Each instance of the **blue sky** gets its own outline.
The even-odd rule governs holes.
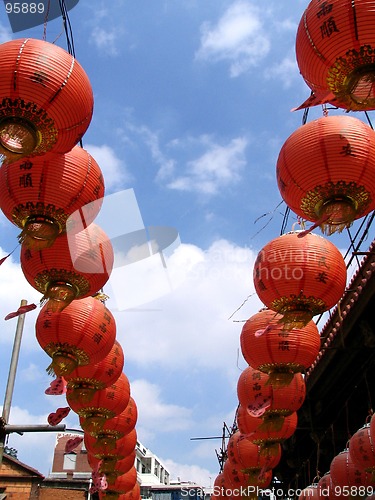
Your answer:
[[[245,364],[239,353],[239,339],[242,323],[263,305],[253,295],[238,312],[231,316],[253,292],[252,267],[257,252],[271,239],[279,235],[285,206],[276,208],[281,200],[276,184],[275,167],[279,150],[286,139],[302,122],[302,112],[291,113],[291,109],[305,100],[310,93],[296,66],[294,46],[298,22],[307,4],[306,0],[257,2],[249,0],[116,0],[110,1],[82,0],[70,13],[77,59],[87,72],[93,88],[95,103],[93,118],[82,145],[91,152],[104,173],[107,195],[133,188],[144,225],[177,228],[181,241],[174,263],[179,285],[156,299],[128,310],[116,311],[117,336],[125,351],[125,369],[139,410],[138,435],[140,440],[163,460],[174,476],[208,486],[220,471],[215,452],[221,441],[190,441],[191,436],[220,436],[223,422],[232,424],[237,403],[236,383]],[[48,414],[66,401],[43,394],[51,380],[44,370],[50,362],[35,340],[34,327],[37,310],[27,315],[10,423],[44,423]],[[41,298],[27,283],[19,268],[19,249],[1,266],[0,313],[4,316],[17,308],[22,297],[33,303]],[[37,434],[11,437],[8,445],[18,448],[21,460],[47,474],[50,468],[54,441],[54,435]],[[4,393],[15,323],[14,319],[3,324],[0,340],[0,395]],[[4,10],[0,5],[0,41],[26,37],[43,38],[43,26],[12,35]],[[1,215],[0,250],[4,256],[15,247],[18,230]],[[61,19],[47,24],[47,41],[53,42],[62,32]],[[332,241],[342,248],[349,246],[345,236],[333,236]],[[137,286],[137,277],[132,276],[122,287]],[[120,229],[126,225],[125,216],[119,213],[117,222]],[[70,428],[78,425],[72,413],[66,421]],[[311,110],[310,119],[322,115],[320,108]],[[57,43],[66,49],[65,35],[61,35]],[[291,230],[295,219],[290,217],[287,230]],[[113,287],[118,299],[122,291]]]

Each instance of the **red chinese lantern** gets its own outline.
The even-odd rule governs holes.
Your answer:
[[[137,418],[137,407],[134,399],[130,397],[128,404],[124,411],[117,416],[106,420],[102,428],[98,431],[97,429],[92,432],[87,431],[90,434],[97,438],[98,434],[102,434],[106,433],[109,439],[110,435],[115,440],[120,438],[126,435],[134,429],[136,424]],[[81,427],[86,431],[86,427],[86,423],[85,419],[81,417],[80,422]]]
[[[268,374],[270,383],[275,387],[289,384],[292,380],[295,373],[304,371],[313,363],[320,350],[320,339],[319,330],[312,320],[303,328],[298,328],[288,331],[284,329],[281,320],[282,316],[268,309],[264,309],[249,318],[243,326],[240,338],[241,350],[244,358],[254,369],[259,370]]]
[[[227,447],[227,453],[228,459],[236,468],[249,474],[251,473],[255,476],[258,476],[261,471],[269,470],[275,468],[278,464],[281,458],[281,445],[278,446],[278,453],[274,455],[266,455],[262,453],[260,447],[252,442],[244,435],[237,431],[229,439]]]
[[[134,452],[137,440],[137,434],[134,428],[130,433],[117,440],[107,439],[107,434],[105,433],[96,435],[96,437],[92,436],[85,432],[84,440],[87,451],[98,459],[105,460],[108,465],[111,461],[114,463],[119,460],[123,459]]]
[[[136,482],[132,489],[125,493],[121,493],[118,491],[114,491],[113,486],[109,487],[107,490],[99,492],[99,499],[112,500],[141,500],[140,489],[140,485]],[[130,478],[125,481],[119,482],[115,486],[118,487],[123,488],[126,482],[131,483]]]
[[[307,123],[291,134],[282,147],[277,161],[277,179],[280,192],[286,204],[300,217],[318,224],[323,232],[330,234],[348,227],[357,219],[375,209],[375,159],[373,153],[375,149],[375,132],[361,120],[347,115],[323,117]]]
[[[351,437],[349,441],[349,449],[350,457],[353,462],[358,468],[363,469],[367,472],[373,474],[375,480],[375,439],[371,432],[370,423],[366,424]]]
[[[22,229],[19,239],[28,247],[38,250],[52,245],[58,235],[66,230],[67,220],[69,231],[77,232],[81,226],[74,227],[74,217],[68,218],[76,211],[84,208],[84,219],[87,226],[92,223],[101,208],[101,200],[104,195],[104,185],[102,173],[97,163],[83,148],[76,146],[69,152],[65,154],[50,154],[30,159],[26,158],[11,165],[3,165],[0,169],[0,206],[5,216],[14,224]]]
[[[73,300],[96,294],[105,284],[108,280],[113,267],[114,257],[112,245],[108,237],[100,227],[93,223],[84,230],[72,235],[62,235],[57,239],[52,247],[37,251],[32,250],[23,245],[21,249],[21,265],[24,275],[31,286],[44,294],[42,300],[48,300],[48,306],[54,310],[61,310]]]
[[[335,456],[330,465],[330,475],[334,493],[341,495],[339,496],[345,495],[345,490],[350,492],[351,487],[355,488],[357,492],[361,492],[363,496],[367,496],[367,488],[371,488],[372,482],[371,474],[367,473],[364,469],[358,467],[352,460],[348,448]],[[357,489],[362,486],[362,490]]]
[[[41,347],[52,359],[49,369],[59,376],[65,376],[79,366],[96,364],[108,354],[114,344],[116,335],[116,324],[113,315],[103,302],[92,297],[88,297],[83,299],[74,301],[61,312],[54,312],[45,305],[40,311],[36,321],[36,337]]]
[[[344,259],[336,246],[326,239],[318,235],[311,233],[306,234],[299,232],[291,232],[278,237],[267,243],[259,253],[255,262],[253,275],[255,288],[260,300],[269,308],[283,315],[283,321],[287,329],[296,328],[305,326],[314,316],[332,308],[340,299],[344,292],[346,283],[346,267]]]
[[[103,389],[115,383],[121,374],[124,366],[124,354],[121,346],[116,340],[112,348],[105,358],[96,364],[77,367],[70,373],[64,376],[67,382],[67,389],[70,389],[82,399],[86,399],[90,401],[97,390]]]
[[[275,428],[281,428],[285,416],[289,415],[298,410],[302,405],[304,401],[306,393],[306,388],[304,380],[300,373],[295,374],[291,382],[288,386],[275,387],[270,384],[268,375],[249,366],[241,374],[238,380],[237,389],[238,399],[242,407],[246,409],[253,416],[258,417],[262,417],[264,423],[262,427],[270,426]]]
[[[242,491],[240,489],[248,488],[248,492],[245,494],[246,496],[255,497],[256,488],[267,488],[272,480],[272,470],[252,472],[246,470],[242,471],[229,460],[226,460],[223,470],[224,477],[233,492],[233,496],[242,496],[232,490]]]
[[[270,426],[264,428],[263,419],[251,416],[247,410],[240,405],[239,405],[236,418],[237,422],[238,430],[252,442],[260,446],[262,451],[260,452],[271,455],[277,455],[279,452],[279,444],[293,435],[297,427],[297,413],[295,412],[288,416],[286,416],[282,424],[281,428],[277,428]]]
[[[28,38],[9,41],[0,45],[0,153],[8,164],[24,157],[39,155],[49,152],[66,153],[82,138],[90,123],[93,111],[93,93],[88,77],[75,58],[57,45],[40,40]]]
[[[123,412],[129,403],[130,395],[130,386],[128,378],[123,372],[115,383],[109,387],[95,392],[91,401],[80,397],[80,392],[76,393],[74,389],[67,389],[66,397],[68,404],[74,412],[85,419],[85,424],[87,432],[94,432],[98,429],[102,428],[106,420],[114,417]]]
[[[331,0],[327,2],[312,0],[306,9],[299,24],[296,39],[296,55],[299,69],[306,83],[321,102],[333,102],[337,106],[350,110],[367,110],[375,108],[375,89],[374,85],[375,77],[373,61],[373,52],[375,45],[375,33],[373,29],[375,22],[375,14],[372,0]]]

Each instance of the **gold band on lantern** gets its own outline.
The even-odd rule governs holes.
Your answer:
[[[345,104],[348,110],[363,111],[375,108],[375,95],[373,92],[373,86],[375,82],[375,49],[369,44],[360,46],[359,50],[353,49],[348,50],[344,57],[337,58],[334,64],[329,68],[327,78],[327,84],[329,88],[341,103]]]
[[[47,369],[47,373],[54,373],[58,376],[63,376],[70,373],[79,365],[87,365],[90,360],[88,355],[81,349],[71,344],[65,343],[57,343],[51,342],[44,347],[43,349],[53,360],[51,364]]]
[[[293,379],[295,374],[303,371],[305,367],[301,364],[289,362],[290,363],[275,364],[277,363],[264,363],[258,366],[258,370],[268,374],[270,379],[266,383],[266,385],[270,384],[273,387],[278,388],[285,387],[289,385]]]
[[[90,284],[88,280],[83,276],[79,274],[69,271],[62,269],[51,268],[37,274],[34,280],[35,286],[40,293],[46,293],[48,289],[52,284],[57,283],[67,283],[76,288],[76,299],[88,293],[90,289]]]
[[[301,201],[300,207],[308,220],[315,221],[320,219],[324,219],[321,225],[322,230],[327,234],[338,232],[351,225],[354,219],[360,217],[366,210],[371,200],[371,196],[364,186],[358,185],[354,182],[337,181],[336,183],[328,182],[322,185],[318,185],[314,189],[307,192]]]
[[[58,137],[58,132],[52,119],[48,115],[46,111],[33,102],[26,102],[21,98],[13,99],[9,97],[4,97],[0,102],[0,138],[3,137],[0,141],[0,149],[6,150],[6,156],[13,155],[15,162],[21,153],[26,156],[38,155],[49,151],[57,141]],[[17,141],[17,134],[20,136],[19,141],[21,146],[13,147],[11,134],[15,135],[13,141]],[[12,142],[6,140],[7,135]],[[22,150],[22,142],[24,142],[24,150]]]
[[[289,296],[283,296],[272,301],[270,308],[284,316],[279,321],[284,324],[284,329],[290,330],[294,328],[303,328],[312,318],[312,317],[325,311],[325,304],[323,300],[312,296],[307,297],[301,293],[298,295],[292,294]]]
[[[56,208],[55,205],[50,203],[46,204],[42,202],[35,202],[29,201],[25,204],[19,204],[13,209],[12,216],[13,223],[19,227],[23,229],[32,216],[43,217],[50,219],[56,222],[60,226],[60,231],[66,226],[66,222],[69,216],[64,210],[60,208]]]

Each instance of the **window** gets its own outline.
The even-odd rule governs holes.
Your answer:
[[[74,470],[76,467],[76,461],[77,457],[76,453],[72,452],[73,453],[65,453],[64,456],[63,469],[66,470]]]

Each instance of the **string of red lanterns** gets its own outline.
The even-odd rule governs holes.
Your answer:
[[[135,464],[137,406],[130,394],[130,383],[124,372],[124,353],[116,338],[116,320],[106,306],[102,291],[112,271],[114,259],[112,244],[105,232],[94,221],[101,208],[105,187],[103,176],[98,163],[78,144],[88,127],[93,115],[93,94],[88,77],[74,56],[54,44],[29,38],[0,44],[0,154],[2,161],[0,172],[0,207],[9,221],[20,228],[21,267],[27,282],[42,294],[41,307],[36,323],[36,337],[41,347],[52,360],[47,371],[57,377],[46,390],[46,394],[66,394],[68,407],[60,408],[48,418],[56,426],[72,409],[79,416],[92,468],[93,486],[90,493],[99,492],[100,498],[140,500],[140,491]],[[72,439],[67,444],[69,451],[73,450],[82,440]],[[37,306],[32,305],[6,316],[10,318]]]
[[[293,398],[283,397],[284,406],[290,405],[290,415],[273,425],[268,425],[265,417],[277,398],[277,392],[290,386],[296,375],[308,369],[320,353],[320,336],[312,318],[338,304],[345,290],[347,276],[345,262],[339,250],[329,240],[310,232],[318,226],[327,235],[343,230],[375,208],[374,159],[375,132],[359,119],[348,116],[329,116],[325,111],[323,117],[305,124],[289,136],[282,147],[277,162],[276,174],[280,195],[301,222],[302,230],[285,234],[271,241],[259,252],[254,267],[253,279],[257,295],[267,308],[248,319],[241,332],[240,342],[242,354],[248,365],[239,377],[237,389],[239,404],[233,433],[229,439],[224,469],[213,483],[221,488],[221,494],[215,498],[229,498],[234,484],[251,485],[253,456],[243,454],[246,459],[238,458],[238,445],[250,451],[250,442],[258,446],[265,456],[276,457],[281,442],[294,434],[297,424],[297,408],[293,408]],[[375,67],[373,61],[375,46],[375,13],[372,0],[331,0],[327,2],[311,0],[300,21],[296,38],[296,52],[299,69],[312,94],[297,110],[322,103],[331,103],[348,111],[375,109]],[[375,416],[350,438],[348,448],[333,458],[329,471],[301,492],[299,499],[361,497],[372,496],[375,483]],[[305,230],[304,221],[312,221],[312,229]]]

